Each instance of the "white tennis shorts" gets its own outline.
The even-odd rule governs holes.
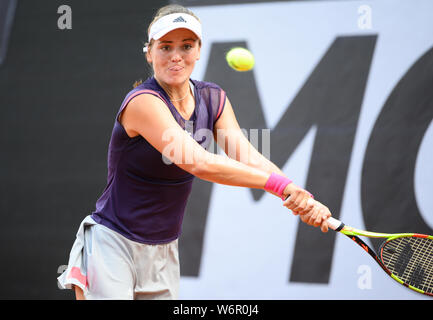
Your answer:
[[[178,251],[178,240],[166,244],[150,245],[129,240],[120,234],[102,225],[96,223],[91,217],[87,216],[80,225],[75,241],[71,250],[67,269],[58,278],[59,287],[63,289],[72,289],[73,284],[81,288],[86,299],[129,299],[178,299],[178,293],[180,277]]]

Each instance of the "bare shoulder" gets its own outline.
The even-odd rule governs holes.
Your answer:
[[[155,112],[162,109],[161,106],[165,106],[165,103],[159,98],[154,95],[150,94],[140,94],[132,99],[125,108],[123,112],[135,113],[139,113],[143,114]]]
[[[119,120],[122,125],[125,129],[129,137],[134,137],[140,134],[137,126],[147,123],[150,121],[154,122],[167,117],[171,115],[166,107],[164,102],[159,98],[151,94],[142,94],[133,98],[123,110],[119,116]]]

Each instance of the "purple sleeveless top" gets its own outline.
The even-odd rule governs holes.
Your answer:
[[[212,141],[212,136],[203,136],[204,128],[212,132],[216,121],[221,114],[224,107],[226,94],[220,87],[213,83],[191,80],[194,86],[195,108],[190,119],[183,119],[171,102],[168,96],[152,76],[127,94],[116,116],[108,151],[108,169],[107,184],[101,196],[96,203],[96,209],[92,214],[92,218],[97,222],[121,234],[131,240],[142,243],[155,244],[166,243],[179,238],[183,217],[188,198],[191,191],[194,176],[174,164],[166,164],[161,153],[150,144],[141,136],[130,138],[118,119],[119,115],[132,99],[141,94],[151,94],[161,99],[169,109],[175,119],[181,127],[191,133],[197,142],[203,147],[207,149]],[[198,134],[193,135],[202,128]]]

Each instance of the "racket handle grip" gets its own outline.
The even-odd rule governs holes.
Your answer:
[[[339,231],[344,227],[344,223],[332,217],[331,217],[327,219],[328,227],[333,230],[335,231]]]

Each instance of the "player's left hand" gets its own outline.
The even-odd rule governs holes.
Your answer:
[[[309,225],[316,227],[320,227],[322,232],[328,232],[328,227],[327,218],[331,217],[331,213],[328,207],[317,201],[312,198],[308,200],[308,204],[312,207],[310,211],[299,214],[301,221]]]

